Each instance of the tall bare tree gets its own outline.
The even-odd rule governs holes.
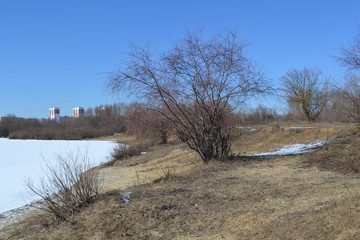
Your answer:
[[[350,70],[360,70],[360,29],[359,32],[355,38],[350,46],[343,48],[342,49],[342,53],[340,57],[337,57],[338,60],[345,66]]]
[[[342,105],[347,111],[352,118],[358,122],[360,122],[360,76],[352,74],[352,75],[347,76],[346,85],[344,91],[343,89],[344,94],[344,98],[345,98]]]
[[[117,71],[110,74],[108,84],[112,92],[118,93],[127,89],[142,99],[148,98],[148,102],[155,103],[161,107],[154,109],[162,114],[172,122],[180,139],[199,154],[203,161],[207,162],[212,159],[224,159],[229,155],[231,148],[231,127],[229,123],[229,115],[233,106],[245,101],[248,97],[256,93],[264,93],[269,89],[265,83],[264,77],[256,68],[255,63],[245,55],[246,44],[239,41],[235,33],[229,32],[223,35],[218,35],[208,40],[203,39],[201,32],[187,34],[184,39],[180,41],[167,51],[156,56],[151,54],[149,48],[133,47],[129,55],[129,60]]]
[[[349,116],[349,100],[345,97],[346,93],[346,91],[347,90],[336,87],[332,87],[331,89],[330,87],[328,98],[329,100],[326,106],[321,115],[322,119],[329,121],[349,121],[349,120],[351,116]]]
[[[281,79],[283,86],[283,91],[291,108],[301,117],[299,118],[310,121],[315,121],[323,110],[326,105],[328,96],[328,92],[327,87],[328,79],[318,70],[309,68],[305,68],[301,70],[294,69],[287,72]]]
[[[348,112],[351,117],[360,123],[360,76],[352,74],[347,76],[347,79],[345,87],[343,90],[345,99],[343,106]],[[360,71],[360,28],[358,33],[354,39],[351,45],[345,48],[342,48],[342,55],[336,58],[349,70]]]

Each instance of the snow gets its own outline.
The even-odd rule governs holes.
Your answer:
[[[317,127],[302,127],[298,126],[300,127],[285,127],[282,129],[290,131],[293,130],[303,130],[310,129],[314,129]]]
[[[327,208],[327,206],[321,206],[317,207],[313,210],[318,211],[319,211],[323,210]]]
[[[2,213],[0,213],[0,230],[2,230],[4,226],[5,226],[12,223],[18,222],[22,217],[31,212],[34,208],[34,206],[32,205],[25,205],[25,206],[12,210]]]
[[[0,199],[0,213],[21,207],[26,204],[38,200],[38,198],[29,192],[25,186],[25,181],[30,178],[35,185],[39,183],[42,176],[44,177],[45,161],[51,164],[56,158],[57,155],[63,155],[67,153],[79,151],[82,155],[86,154],[92,166],[96,166],[109,160],[108,156],[117,143],[106,141],[67,141],[63,140],[59,141],[49,140],[12,140],[0,138]]]
[[[238,129],[242,129],[246,131],[250,131],[251,132],[259,130],[258,129],[254,127],[237,127]]]
[[[124,192],[126,193],[122,193],[120,194],[122,198],[124,203],[127,204],[129,203],[132,192]]]
[[[297,144],[285,146],[282,148],[274,152],[269,152],[252,155],[255,156],[280,156],[291,155],[300,154],[311,151],[317,148],[324,146],[327,142],[328,141],[323,141],[321,140],[316,142],[307,144]]]

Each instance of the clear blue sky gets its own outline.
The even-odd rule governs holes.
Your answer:
[[[58,106],[61,110],[61,115],[71,115],[71,109],[76,106],[89,107],[127,100],[120,98],[112,97],[104,93],[102,87],[106,77],[105,73],[116,69],[125,57],[131,43],[141,45],[150,42],[154,48],[160,51],[166,50],[177,40],[182,38],[188,27],[190,31],[206,25],[206,34],[211,35],[228,29],[237,31],[240,38],[252,43],[248,50],[250,56],[255,59],[275,85],[279,78],[287,71],[293,68],[318,67],[328,74],[341,79],[345,70],[331,57],[339,54],[340,48],[347,45],[355,36],[360,24],[360,1],[352,0],[271,0],[221,0],[216,1],[206,0],[151,0],[107,0],[103,1],[85,0],[64,0],[60,1],[42,0],[0,0],[0,117],[11,113],[21,117],[48,117],[48,107]]]

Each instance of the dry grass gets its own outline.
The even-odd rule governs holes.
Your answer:
[[[186,149],[184,145],[163,145],[161,146],[155,146],[150,148],[147,154],[136,156],[130,159],[114,163],[112,167],[108,168],[104,168],[100,170],[100,175],[103,175],[105,190],[110,191],[120,189],[124,190],[129,187],[152,182],[157,179],[165,177],[169,171],[173,175],[183,174],[198,166],[204,164],[197,158],[195,153]]]
[[[311,161],[315,158],[319,159],[328,151],[332,151],[326,156],[333,156],[334,163],[343,153],[330,144],[327,148],[320,149],[316,152],[294,156],[261,158],[244,161],[220,162],[212,162],[206,165],[202,164],[191,151],[184,149],[182,145],[156,146],[147,154],[116,163],[113,167],[101,169],[107,182],[107,192],[97,201],[68,221],[55,225],[46,226],[46,221],[31,217],[20,223],[11,226],[0,231],[0,239],[360,239],[360,179],[358,174],[324,167],[320,161]],[[296,131],[290,133],[279,128],[274,129],[264,125],[259,132],[255,132],[241,138],[242,143],[236,145],[235,152],[264,152],[285,144],[310,142],[322,138],[330,138],[335,143],[341,140],[353,153],[358,145],[358,136],[345,135],[341,137],[334,135],[344,131],[342,126],[335,126],[316,129]],[[171,168],[171,176],[167,181],[153,182],[156,178],[163,176],[165,167]],[[127,205],[122,201],[121,192],[132,192],[130,201]]]
[[[119,143],[112,151],[110,154],[111,160],[103,165],[102,167],[108,167],[113,166],[116,162],[124,160],[140,155],[144,154],[149,149],[150,145],[144,143],[132,145],[125,145],[121,143]]]
[[[136,144],[141,143],[136,137],[132,135],[128,135],[123,133],[118,133],[111,136],[101,137],[97,138],[93,138],[92,140],[99,141],[115,141],[123,143],[123,144],[132,145]]]
[[[351,129],[344,131],[336,136],[326,147],[320,150],[309,159],[309,163],[317,166],[322,169],[329,170],[345,172],[351,172],[360,173],[360,130],[356,128],[351,128]]]
[[[292,125],[283,125],[273,124],[261,126],[258,127],[259,130],[255,132],[250,132],[240,133],[233,146],[233,150],[235,154],[248,155],[258,153],[271,151],[284,146],[284,145],[313,142],[319,140],[331,140],[342,131],[352,126],[347,124],[335,124],[332,126],[328,124],[301,124],[295,126],[308,127],[315,127],[311,129],[284,130],[284,128],[294,126]]]

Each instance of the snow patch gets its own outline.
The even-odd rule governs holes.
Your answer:
[[[2,230],[5,226],[9,224],[18,222],[18,221],[36,208],[37,203],[34,203],[34,204],[22,206],[22,207],[11,210],[1,213],[0,214],[0,230]]]
[[[259,130],[258,129],[254,127],[238,127],[236,128],[241,129],[252,132],[255,131]]]
[[[124,203],[127,204],[129,203],[132,192],[127,192],[123,193],[120,193],[120,194],[122,198]]]
[[[298,126],[300,127],[284,127],[283,129],[288,131],[295,130],[303,130],[310,129],[314,129],[317,127],[302,127]]]
[[[323,210],[327,208],[327,206],[321,206],[317,207],[313,210],[318,211],[319,211]]]
[[[268,152],[252,155],[255,156],[278,156],[293,155],[305,153],[313,150],[320,147],[324,146],[327,142],[322,140],[314,143],[304,144],[297,144],[285,146],[284,147],[273,152]]]

